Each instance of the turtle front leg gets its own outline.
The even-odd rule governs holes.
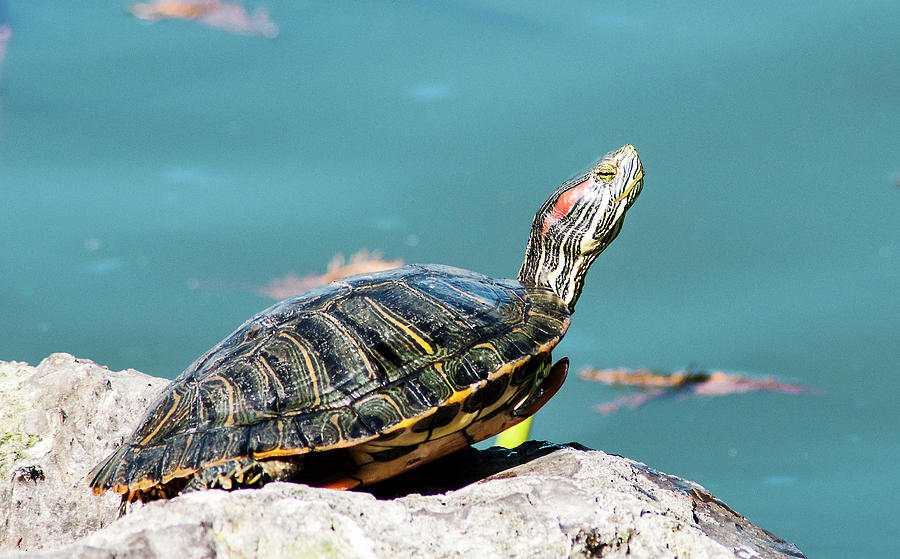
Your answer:
[[[229,490],[250,487],[259,487],[272,480],[265,469],[258,461],[246,457],[203,469],[193,476],[180,493],[186,493],[209,489],[218,489]]]

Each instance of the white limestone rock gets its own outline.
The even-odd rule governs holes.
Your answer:
[[[342,492],[287,483],[272,483],[259,490],[203,491],[140,506],[116,521],[118,496],[95,497],[86,483],[86,474],[128,435],[143,415],[145,407],[168,382],[131,370],[114,373],[89,361],[55,353],[35,368],[19,363],[0,363],[0,557],[140,559],[314,557],[367,558],[475,557],[492,558],[688,557],[767,558],[804,557],[796,547],[753,525],[694,483],[661,473],[635,461],[577,447],[530,442],[512,451],[466,449],[364,492]]]

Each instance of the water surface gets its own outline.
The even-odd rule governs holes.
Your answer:
[[[0,317],[0,359],[35,362],[61,350],[108,365],[171,377],[270,301],[246,288],[286,274],[321,271],[332,255],[369,248],[408,262],[438,262],[507,277],[518,271],[531,217],[553,187],[606,151],[630,142],[639,148],[647,172],[645,186],[618,239],[593,267],[561,354],[570,355],[575,373],[582,367],[719,368],[817,387],[825,396],[756,393],[701,400],[670,400],[605,417],[591,410],[619,393],[573,377],[537,418],[532,436],[562,442],[571,440],[637,459],[666,472],[697,480],[750,520],[794,543],[811,557],[886,557],[895,554],[900,527],[890,496],[897,493],[900,306],[896,298],[900,278],[900,44],[897,33],[900,5],[894,2],[817,2],[815,7],[768,2],[729,8],[702,2],[686,5],[512,4],[502,2],[268,3],[278,37],[242,36],[180,20],[149,25],[124,12],[124,4],[10,2],[2,13],[13,30],[0,78]]]

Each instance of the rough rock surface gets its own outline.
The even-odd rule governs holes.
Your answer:
[[[35,368],[23,363],[0,363],[0,514],[0,551],[12,549],[35,549],[68,543],[113,521],[117,515],[119,499],[111,494],[97,499],[86,485],[86,474],[105,456],[111,453],[135,427],[152,398],[168,384],[167,380],[153,377],[131,370],[113,372],[88,360],[78,359],[66,354],[52,354]]]
[[[138,506],[117,521],[118,497],[109,494],[97,499],[86,485],[87,472],[114,449],[134,427],[149,402],[168,382],[131,370],[116,372],[66,354],[53,354],[35,368],[21,363],[0,363],[0,557],[92,558],[443,557],[804,557],[796,547],[755,526],[694,483],[664,474],[631,460],[577,447],[530,442],[512,451],[467,449],[364,492],[341,492],[286,483],[272,483],[259,490],[205,491]]]

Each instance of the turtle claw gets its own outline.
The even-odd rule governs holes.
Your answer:
[[[250,487],[259,487],[271,480],[264,468],[257,461],[250,459],[238,459],[204,469],[191,478],[180,492],[185,493],[216,488],[229,491],[235,489]]]

